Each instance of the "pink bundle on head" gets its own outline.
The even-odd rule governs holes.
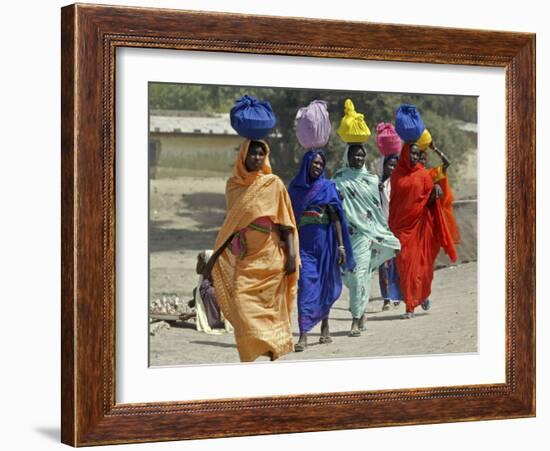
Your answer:
[[[306,107],[300,108],[297,113],[295,121],[296,133],[298,140],[303,147],[307,149],[319,149],[324,147],[328,142],[331,130],[331,124],[326,102],[321,100],[314,100]]]
[[[401,150],[402,146],[401,140],[394,127],[391,123],[379,123],[376,128],[377,134],[376,141],[379,152],[384,156],[395,154],[399,154]]]

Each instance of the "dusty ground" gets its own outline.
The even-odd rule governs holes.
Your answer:
[[[332,308],[330,325],[334,342],[328,345],[318,345],[319,327],[312,331],[307,352],[287,355],[283,359],[323,358],[477,352],[477,263],[473,262],[436,270],[432,296],[433,308],[427,313],[419,309],[416,318],[407,321],[399,318],[404,310],[403,305],[382,313],[377,280],[373,281],[373,291],[369,309],[368,330],[358,338],[347,337],[351,321],[347,306],[347,290]],[[225,213],[224,178],[195,172],[184,177],[166,178],[151,181],[150,213],[151,217],[150,246],[150,300],[165,294],[175,294],[184,299],[189,299],[198,278],[194,271],[197,252],[212,247]],[[238,362],[238,357],[232,334],[213,336],[196,332],[193,322],[181,324],[150,338],[150,364],[154,366],[189,364]],[[467,206],[457,211],[457,219],[463,235],[464,244],[460,250],[466,261],[475,260],[476,247],[476,218],[471,215],[472,208]],[[294,311],[293,328],[297,339],[297,319]]]
[[[282,358],[286,360],[315,359],[354,357],[455,353],[477,352],[477,298],[475,290],[477,263],[469,263],[436,271],[431,299],[433,306],[427,313],[417,308],[416,318],[405,320],[399,318],[404,311],[404,305],[381,312],[382,302],[379,296],[377,283],[373,283],[373,298],[369,303],[368,330],[357,338],[347,337],[351,322],[350,315],[347,309],[347,289],[335,304],[330,315],[331,334],[334,340],[332,344],[319,344],[319,325],[310,333],[308,350],[301,353],[292,353]],[[209,363],[226,363],[239,361],[233,335],[212,336],[195,331],[193,322],[179,324],[150,339],[150,362],[151,366]],[[298,336],[297,316],[294,310],[292,321],[295,340]]]

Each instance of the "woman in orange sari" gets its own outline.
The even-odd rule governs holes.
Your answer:
[[[453,262],[457,259],[453,240],[445,221],[440,201],[441,188],[433,183],[429,171],[419,163],[421,150],[414,144],[405,144],[396,168],[391,177],[391,189],[392,195],[390,200],[389,223],[390,229],[401,243],[401,251],[396,258],[400,279],[401,290],[406,304],[406,311],[404,318],[412,318],[416,307],[429,298],[434,271],[434,262],[442,246]]]
[[[216,240],[214,254],[210,260],[207,272],[213,279],[218,302],[225,317],[233,326],[240,360],[244,362],[254,361],[260,356],[266,356],[274,360],[294,350],[290,320],[291,312],[296,293],[298,258],[295,253],[298,248],[296,228],[291,202],[283,182],[272,172],[269,160],[269,146],[263,141],[246,140],[241,146],[232,174],[226,186],[227,215]]]
[[[444,153],[436,147],[430,135],[430,140],[428,148],[433,150],[438,155],[442,162],[441,165],[431,168],[427,168],[429,172],[433,182],[441,187],[442,194],[440,199],[441,205],[448,229],[455,244],[459,244],[461,240],[458,226],[455,217],[453,207],[454,197],[447,174],[447,170],[450,165],[450,161]],[[427,152],[423,151],[420,157],[420,162],[425,168],[427,161]]]

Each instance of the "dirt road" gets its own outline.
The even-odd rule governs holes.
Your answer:
[[[368,329],[358,338],[348,337],[351,320],[347,307],[348,299],[346,289],[331,311],[330,324],[333,344],[319,344],[319,325],[309,335],[309,346],[304,353],[292,353],[282,358],[286,360],[317,359],[432,354],[477,352],[477,327],[476,262],[436,271],[432,295],[432,308],[427,312],[417,309],[416,318],[405,320],[399,318],[404,311],[404,305],[381,312],[382,302],[379,296],[377,281],[373,281],[373,299],[369,302]],[[233,334],[214,336],[196,332],[193,322],[179,324],[150,339],[151,366],[211,363],[239,362]],[[299,335],[295,308],[292,320],[295,341]]]

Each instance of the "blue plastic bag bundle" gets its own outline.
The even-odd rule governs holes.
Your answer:
[[[397,133],[404,142],[416,142],[420,137],[425,129],[425,126],[416,106],[408,104],[402,104],[396,111],[395,128]]]
[[[252,96],[244,95],[241,99],[237,100],[230,112],[230,117],[231,125],[236,132],[241,136],[250,139],[261,139],[267,136],[276,125],[276,119],[270,103],[266,101],[261,101]]]

